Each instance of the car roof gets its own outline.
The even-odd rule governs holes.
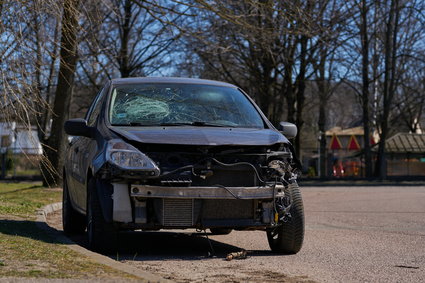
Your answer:
[[[223,86],[228,87],[237,88],[237,86],[227,83],[218,81],[202,79],[191,78],[173,77],[134,77],[130,78],[122,78],[112,79],[111,81],[113,85],[137,84],[138,83],[158,83],[191,84],[209,85],[218,86]]]

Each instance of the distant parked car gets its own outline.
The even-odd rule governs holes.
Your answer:
[[[67,135],[78,136],[71,139],[63,172],[64,183],[63,204],[63,225],[65,233],[83,233],[87,228],[88,244],[91,249],[101,251],[107,250],[114,246],[115,234],[118,230],[140,229],[147,230],[195,228],[208,229],[215,234],[226,234],[233,230],[266,230],[271,250],[281,253],[297,253],[302,245],[304,233],[304,215],[301,195],[296,181],[300,164],[288,139],[295,137],[297,130],[293,124],[280,122],[281,132],[274,128],[255,104],[240,88],[227,83],[207,80],[178,78],[129,78],[125,79],[115,79],[107,83],[95,98],[85,118],[68,120],[64,125]]]

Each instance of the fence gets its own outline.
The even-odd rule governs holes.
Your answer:
[[[387,175],[390,176],[425,176],[425,160],[424,160],[420,158],[407,158],[405,159],[391,160],[387,160]]]
[[[325,168],[325,172],[321,173],[327,178],[342,178],[346,177],[355,178],[361,178],[365,176],[365,166],[363,156],[357,152],[341,150],[336,151],[334,150],[326,150],[324,155],[320,156],[317,149],[309,148],[301,150],[301,158],[303,165],[303,172],[305,177],[317,177],[321,175],[319,164],[320,160],[324,158]]]
[[[319,167],[319,160],[324,157],[325,161],[325,171],[324,176],[327,178],[361,178],[365,177],[365,167],[364,156],[359,152],[343,150],[326,150],[325,156],[319,156],[318,149],[309,148],[301,150],[301,158],[303,165],[303,176],[308,177],[316,177],[320,176]],[[387,170],[387,176],[391,177],[412,176],[425,176],[425,153],[419,154],[411,154],[407,153],[393,154],[388,153],[386,158]],[[373,153],[372,160],[372,170],[374,171],[376,159],[376,153]]]

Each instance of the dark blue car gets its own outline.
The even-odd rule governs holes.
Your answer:
[[[226,234],[236,230],[266,230],[271,249],[280,253],[297,253],[302,245],[304,234],[304,216],[301,196],[296,180],[300,167],[289,139],[296,135],[297,129],[293,124],[281,122],[279,131],[274,127],[250,98],[240,88],[227,83],[207,80],[180,78],[129,78],[112,80],[105,85],[95,98],[85,118],[68,120],[65,124],[66,133],[72,136],[63,171],[64,184],[63,205],[63,225],[65,233],[83,233],[87,228],[88,244],[91,249],[99,251],[111,250],[116,244],[117,231],[137,229],[147,230],[195,228],[203,230],[208,229],[214,234]]]

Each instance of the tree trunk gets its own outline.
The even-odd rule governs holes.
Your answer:
[[[129,77],[131,72],[129,64],[129,52],[128,47],[129,43],[130,25],[131,18],[132,14],[132,1],[130,0],[126,0],[124,6],[124,22],[122,25],[121,47],[120,51],[119,60],[119,67],[121,75],[121,77],[126,78],[124,77]]]
[[[41,85],[42,77],[42,70],[43,63],[42,48],[41,44],[43,39],[41,38],[40,31],[39,10],[37,4],[39,3],[35,0],[32,7],[33,9],[33,27],[35,35],[36,47],[35,53],[36,55],[35,61],[34,84],[34,96],[36,96],[37,105],[34,107],[38,110],[36,115],[38,131],[37,130],[39,140],[43,142],[45,128],[40,125],[44,125],[43,120],[44,122],[45,117],[44,113],[46,108],[48,109],[48,101],[43,100],[42,89],[42,83]]]
[[[70,102],[71,98],[77,60],[77,52],[78,12],[79,0],[65,0],[64,2],[61,34],[60,63],[57,87],[55,96],[53,109],[54,115],[50,136],[44,149],[46,155],[49,162],[43,166],[43,172],[45,180],[45,184],[50,185],[61,185],[62,181],[62,173],[66,149],[67,137],[63,129],[64,122],[68,119]]]
[[[372,177],[372,163],[370,141],[370,131],[369,108],[369,48],[368,25],[367,18],[368,14],[367,1],[363,0],[361,10],[361,25],[360,32],[362,51],[362,102],[363,112],[364,142],[365,170],[366,177]]]
[[[295,141],[294,145],[297,156],[300,156],[301,150],[301,134],[302,128],[304,124],[303,114],[303,110],[305,101],[305,94],[306,82],[305,82],[307,63],[307,49],[308,39],[306,36],[302,35],[300,39],[300,49],[301,47],[300,56],[300,67],[298,77],[296,83],[297,88],[296,99],[297,106],[296,109],[296,124],[298,129],[298,133],[296,137],[295,136]]]
[[[319,104],[319,116],[318,121],[319,135],[319,173],[320,171],[319,177],[323,178],[327,176],[326,165],[327,156],[326,155],[326,112],[328,97],[328,90],[325,84],[325,65],[327,57],[326,55],[326,51],[322,49],[321,54],[319,65],[319,77],[317,82],[318,86]]]
[[[52,114],[52,109],[50,108],[52,95],[51,94],[52,85],[53,85],[54,76],[56,69],[56,61],[58,57],[58,48],[57,44],[55,44],[52,51],[50,52],[51,56],[51,60],[49,70],[46,88],[46,96],[45,100],[49,107],[49,108],[43,110],[43,117],[42,124],[38,126],[40,127],[39,131],[40,141],[45,141],[48,137],[48,130]],[[54,42],[57,42],[59,37],[60,23],[58,19],[55,26],[54,37]]]
[[[319,141],[319,169],[320,173],[319,178],[323,178],[327,177],[327,170],[326,166],[327,162],[327,153],[326,149],[327,145],[326,138],[326,128],[325,130],[326,122],[326,104],[328,103],[322,103],[321,101],[319,108],[319,136],[320,134]]]
[[[296,123],[296,100],[294,87],[293,80],[293,68],[295,63],[294,61],[296,45],[295,35],[289,35],[287,41],[289,42],[287,46],[286,51],[285,57],[283,78],[282,85],[282,90],[286,99],[287,107],[287,121],[292,123]]]
[[[397,30],[399,13],[398,0],[392,0],[389,13],[385,38],[385,63],[384,80],[383,103],[383,114],[381,124],[381,132],[379,146],[378,150],[377,165],[376,171],[379,175],[380,179],[385,179],[387,171],[386,163],[385,144],[388,134],[388,121],[392,102],[392,98],[394,93],[395,75],[396,51]]]

